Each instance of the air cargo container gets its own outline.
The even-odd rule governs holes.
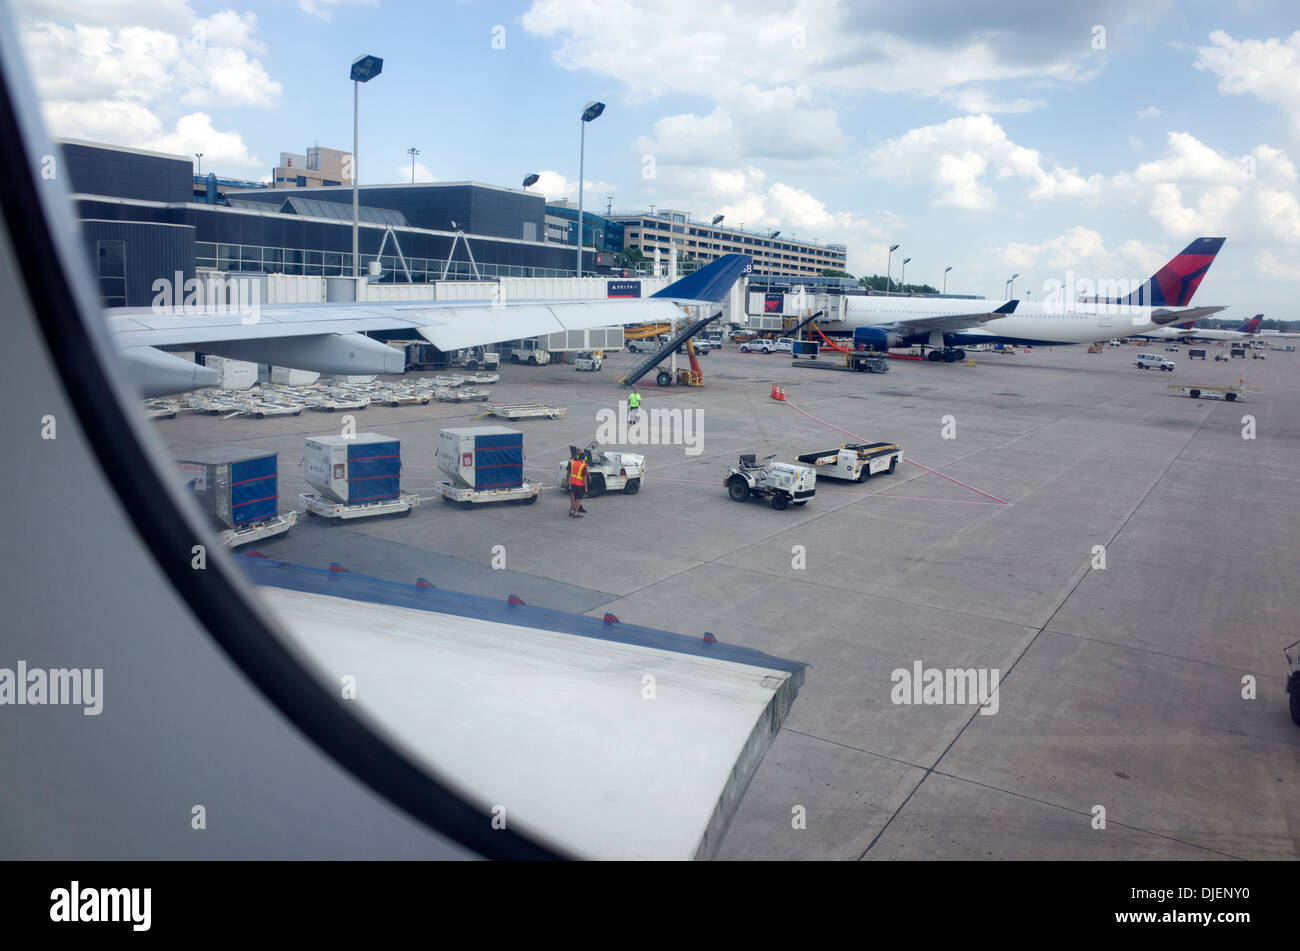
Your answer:
[[[394,499],[400,495],[400,441],[377,433],[361,433],[350,437],[331,435],[305,438],[304,470],[307,483],[322,495],[337,502],[355,504]]]
[[[468,488],[486,489],[518,487],[523,481],[523,435],[520,431],[498,426],[484,426],[440,430],[437,452],[438,467],[455,482]]]
[[[219,387],[224,390],[233,389],[246,389],[258,382],[259,369],[257,363],[235,360],[213,355],[206,355],[203,362],[208,368],[216,370],[219,375]]]
[[[236,447],[221,447],[196,452],[176,460],[184,481],[198,496],[202,507],[219,527],[236,528],[274,518],[277,513],[277,455],[272,452]]]
[[[498,426],[484,426],[442,430],[439,434],[437,456],[438,466],[451,480],[438,483],[436,488],[440,496],[448,503],[459,502],[463,508],[471,508],[476,504],[501,501],[535,502],[543,484],[523,480],[523,436],[520,431]]]

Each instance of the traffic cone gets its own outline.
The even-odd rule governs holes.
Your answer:
[[[783,385],[777,388],[778,394],[777,399],[781,401],[785,401],[786,396]]]
[[[773,382],[770,395],[772,400],[776,400],[779,398],[777,394],[777,386]]]

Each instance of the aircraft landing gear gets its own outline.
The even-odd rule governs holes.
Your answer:
[[[945,362],[951,363],[966,359],[966,353],[964,349],[956,348],[945,348],[941,350],[937,349],[933,349],[926,353],[926,359],[930,361],[937,362],[941,360]]]

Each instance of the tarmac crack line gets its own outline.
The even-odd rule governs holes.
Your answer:
[[[981,712],[976,708],[929,768],[925,772],[908,795],[892,814],[860,855],[859,860],[864,859],[930,776],[938,771],[939,765]],[[1209,418],[1208,414],[1197,426],[1155,479],[1105,544],[1109,548],[1128,525],[1204,427]],[[1000,690],[1022,660],[1089,576],[1091,570],[1085,567],[1075,583],[1060,601],[1046,621],[1020,651],[999,681],[996,689]]]

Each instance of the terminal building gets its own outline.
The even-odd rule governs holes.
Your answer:
[[[61,142],[64,164],[105,306],[149,306],[154,298],[153,283],[160,278],[190,280],[199,268],[225,272],[345,277],[352,273],[351,189],[341,186],[289,189],[217,187],[214,175],[195,181],[192,158],[79,141]],[[517,189],[463,182],[360,186],[359,273],[366,274],[372,261],[380,262],[379,282],[406,282],[408,268],[412,283],[501,277],[564,277],[574,275],[575,251],[545,240],[546,203],[543,196]],[[583,252],[584,273],[611,274],[611,256],[591,248]]]
[[[821,244],[782,237],[780,232],[756,232],[693,221],[689,212],[668,209],[655,211],[622,211],[610,213],[607,218],[622,225],[624,247],[638,249],[648,258],[653,258],[655,250],[665,257],[673,247],[703,264],[729,253],[742,253],[752,255],[755,275],[820,276],[824,270],[846,271],[847,246],[842,244]]]
[[[305,154],[280,153],[280,163],[272,171],[270,187],[275,188],[293,188],[339,186],[351,186],[352,153],[315,146],[307,149]]]
[[[191,157],[78,141],[62,141],[63,161],[105,306],[149,306],[156,295],[152,285],[160,278],[187,281],[203,272],[327,277],[352,277],[352,188],[344,185],[270,187],[263,183],[194,174]],[[358,273],[377,283],[434,283],[445,280],[573,277],[576,268],[576,208],[569,202],[548,203],[540,193],[473,182],[441,182],[359,186]],[[846,247],[779,240],[779,236],[701,225],[682,212],[601,215],[584,211],[583,273],[595,277],[632,277],[615,264],[622,250],[635,247],[652,260],[659,249],[662,275],[675,249],[683,272],[733,251],[753,256],[756,277],[816,278],[825,269],[844,270]],[[323,175],[327,164],[346,153],[317,156]]]

